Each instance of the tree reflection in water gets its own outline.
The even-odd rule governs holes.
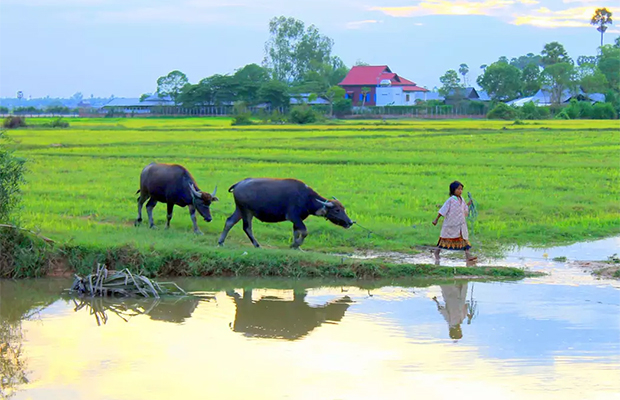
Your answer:
[[[22,350],[22,330],[21,321],[14,323],[9,323],[3,320],[0,329],[0,398],[5,399],[13,396],[20,385],[29,383],[25,370],[25,363]]]
[[[108,323],[109,315],[115,315],[127,323],[132,318],[139,315],[147,315],[153,320],[175,323],[183,323],[185,319],[190,318],[200,301],[212,301],[216,297],[208,295],[204,295],[200,297],[195,296],[169,297],[141,299],[134,298],[86,297],[81,298],[71,297],[70,300],[75,305],[74,310],[76,312],[83,310],[94,316],[98,326]]]
[[[252,299],[252,289],[243,289],[243,296],[234,291],[226,291],[227,295],[233,298],[236,306],[235,321],[229,325],[233,331],[242,333],[246,336],[264,338],[295,340],[302,338],[314,329],[324,323],[332,323],[339,322],[352,302],[349,296],[344,296],[339,299],[320,306],[310,306],[305,300],[306,292],[294,292],[292,302],[273,296],[266,296],[255,302]]]

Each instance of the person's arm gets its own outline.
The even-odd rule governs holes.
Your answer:
[[[442,216],[439,212],[437,216],[432,222],[433,225],[437,225],[438,222],[440,217],[442,217]]]

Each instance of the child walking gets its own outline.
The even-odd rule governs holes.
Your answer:
[[[437,217],[432,221],[433,225],[437,224],[440,217],[444,216],[440,237],[437,244],[437,248],[434,250],[435,264],[439,266],[440,258],[440,249],[455,250],[464,250],[467,266],[474,264],[477,259],[476,257],[472,257],[470,253],[471,245],[468,239],[468,231],[466,219],[471,201],[466,203],[461,197],[464,185],[458,181],[455,181],[450,184],[450,197],[444,204],[439,211]]]

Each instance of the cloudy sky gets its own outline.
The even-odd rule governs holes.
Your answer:
[[[27,96],[67,97],[78,91],[87,96],[135,97],[155,90],[157,78],[175,69],[183,71],[192,83],[215,73],[230,73],[248,63],[261,62],[268,33],[268,21],[275,16],[291,16],[317,26],[322,32],[335,40],[334,52],[350,66],[359,60],[372,64],[387,64],[395,72],[428,88],[439,85],[439,78],[447,69],[458,69],[459,64],[467,63],[471,69],[470,80],[474,81],[481,64],[489,64],[501,56],[514,57],[530,52],[539,53],[546,42],[555,41],[563,43],[572,57],[595,54],[600,35],[588,22],[596,7],[605,7],[616,12],[615,2],[605,0],[423,0],[315,0],[311,2],[295,0],[178,0],[174,1],[154,0],[0,0],[0,97],[14,97],[19,89]],[[606,32],[605,42],[610,44],[620,31],[616,23]]]

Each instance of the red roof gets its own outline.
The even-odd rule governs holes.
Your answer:
[[[383,80],[390,80],[393,86],[413,86],[423,91],[426,89],[416,87],[416,83],[401,77],[391,71],[388,66],[383,65],[381,66],[353,66],[347,75],[339,85],[342,86],[376,86]]]
[[[404,92],[427,92],[430,90],[421,87],[415,86],[407,86],[403,87],[403,89]]]

